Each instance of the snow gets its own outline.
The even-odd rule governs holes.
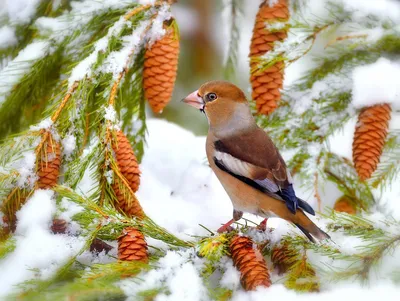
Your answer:
[[[353,18],[356,20],[361,19],[367,17],[371,15],[376,16],[382,19],[388,19],[394,22],[400,22],[400,6],[397,0],[378,0],[380,1],[372,0],[341,0],[338,2],[343,2],[345,9],[355,12]]]
[[[86,77],[90,77],[92,73],[91,67],[97,60],[98,54],[105,51],[108,45],[108,42],[111,36],[113,36],[119,33],[127,23],[127,22],[123,16],[116,22],[115,22],[113,26],[108,30],[107,35],[97,41],[94,45],[94,51],[87,57],[83,60],[75,67],[74,67],[68,80],[70,88],[76,82]]]
[[[76,147],[76,137],[72,134],[67,134],[62,141],[62,148],[63,154],[67,157],[65,158],[70,158],[74,151]]]
[[[9,47],[16,45],[18,41],[15,35],[15,31],[12,27],[8,26],[4,26],[0,28],[0,49],[8,48]]]
[[[22,78],[24,74],[28,71],[35,61],[43,57],[48,54],[50,43],[45,41],[35,41],[30,44],[20,51],[17,57],[7,64],[7,66],[0,71],[0,107],[5,98],[5,95],[9,93],[14,85]]]
[[[122,49],[118,51],[111,52],[102,65],[99,70],[100,72],[107,73],[112,73],[115,80],[119,77],[120,73],[127,67],[129,66],[129,62],[135,61],[134,60],[133,54],[138,51],[139,47],[143,42],[143,37],[146,29],[149,24],[149,21],[144,21],[139,24],[139,26],[133,30],[132,34],[128,36],[122,37],[123,45],[124,45]]]
[[[36,156],[34,151],[26,151],[23,155],[22,159],[19,160],[13,163],[13,166],[17,171],[19,175],[17,182],[17,185],[22,188],[23,187],[28,186],[32,188],[32,186],[35,182],[37,177],[35,173],[36,165]]]
[[[358,108],[372,106],[376,104],[387,103],[391,103],[395,108],[400,108],[400,87],[398,80],[400,77],[400,63],[391,61],[385,58],[380,58],[374,63],[368,65],[360,66],[355,68],[352,75],[353,79],[353,105]]]
[[[51,128],[53,124],[53,122],[51,118],[49,117],[50,118],[43,119],[39,124],[30,126],[30,130],[33,131],[39,131],[43,129],[46,130]]]
[[[193,250],[188,250],[183,252],[178,252],[168,251],[166,255],[157,262],[157,267],[147,273],[138,276],[141,280],[139,284],[128,280],[121,281],[121,288],[125,291],[128,296],[132,296],[141,291],[151,289],[158,288],[161,283],[165,283],[169,290],[169,294],[160,293],[154,300],[161,301],[167,301],[184,300],[193,301],[208,300],[206,293],[206,290],[199,275],[199,270],[197,270],[195,265],[192,264],[188,261],[195,256],[196,256]],[[128,300],[137,300],[133,297],[132,298],[128,298]]]
[[[3,15],[7,16],[11,23],[18,24],[25,24],[29,23],[34,15],[39,4],[41,0],[28,0],[30,1],[22,0],[1,0],[2,4],[0,5],[2,6],[0,10],[0,16]]]
[[[163,36],[165,35],[166,31],[163,27],[164,20],[165,21],[171,19],[172,15],[170,11],[169,5],[165,4],[163,4],[158,11],[157,17],[154,20],[148,34],[149,37],[148,44],[151,47],[152,44]]]
[[[4,297],[13,291],[15,285],[29,279],[39,278],[46,279],[55,273],[59,267],[66,263],[69,258],[77,253],[83,247],[84,239],[65,235],[55,235],[50,232],[51,221],[56,210],[54,196],[54,192],[47,190],[37,190],[21,209],[17,214],[18,222],[16,232],[14,237],[16,240],[16,250],[0,261],[0,281],[2,289],[0,291],[0,298]]]

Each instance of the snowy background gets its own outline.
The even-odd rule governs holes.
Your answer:
[[[142,172],[140,189],[137,194],[145,212],[157,223],[182,239],[190,239],[195,235],[207,235],[207,231],[198,224],[214,230],[232,217],[232,206],[228,197],[208,165],[205,153],[205,136],[207,123],[203,115],[180,103],[179,100],[200,86],[204,81],[221,78],[217,64],[209,71],[185,81],[189,71],[180,71],[173,100],[161,119],[148,119],[148,138],[144,157],[140,167]],[[21,283],[34,277],[48,278],[84,245],[85,240],[77,236],[51,233],[49,227],[57,209],[52,191],[38,190],[17,214],[16,250],[0,262],[0,298],[8,295]],[[259,288],[254,292],[245,292],[240,289],[239,275],[229,259],[222,263],[226,269],[221,283],[224,287],[239,290],[233,294],[233,300],[318,300],[322,298],[329,300],[360,298],[364,300],[375,300],[380,297],[389,300],[398,300],[400,287],[384,277],[373,279],[369,285],[353,282],[324,284],[320,294],[299,294],[286,289],[275,275],[271,288]],[[130,279],[123,280],[120,285],[129,297],[137,292],[156,287],[164,281],[172,294],[157,296],[156,300],[207,300],[207,291],[199,275],[202,263],[193,249],[180,252],[170,251],[158,263],[159,268],[139,276],[143,281],[138,283]],[[385,100],[400,106],[400,63],[381,58],[374,64],[357,68],[352,75],[353,104],[363,106]],[[17,42],[12,24],[29,22],[39,0],[0,0],[0,16],[8,16],[12,25],[0,27],[0,49]],[[180,1],[172,10],[181,29],[183,43],[190,43],[191,32],[205,23],[211,28],[216,28],[221,21],[227,23],[226,12],[217,11],[206,20],[184,1]],[[249,94],[248,73],[248,51],[251,32],[259,0],[249,0],[245,6],[240,23],[241,33],[237,83]],[[360,11],[358,18],[370,12],[390,18],[400,24],[400,2],[393,0],[337,0]],[[351,159],[351,147],[356,117],[330,140],[329,145],[333,152]],[[285,86],[289,86],[313,65],[312,56],[322,49],[326,41],[318,40],[311,53],[286,69]],[[400,220],[400,185],[393,185],[385,191],[375,191],[381,206],[396,219]],[[37,41],[20,53],[12,63],[27,64],[22,69],[29,68],[29,61],[46,54],[47,45]],[[284,234],[299,231],[282,220],[270,219],[267,225],[276,229],[273,233],[257,234],[259,239],[267,238],[276,241]],[[227,41],[227,26],[210,31],[209,40],[216,45],[216,54],[223,59]],[[64,210],[60,216],[69,222],[69,234],[79,233],[79,226],[71,220],[72,216],[83,209],[65,199],[62,204]],[[380,269],[387,275],[400,270],[400,249],[382,259]],[[320,183],[320,192],[325,206],[331,207],[341,193],[330,183]],[[87,251],[78,258],[83,263],[110,262],[115,260],[116,252],[115,248],[107,255],[102,253],[97,256]],[[361,242],[349,241],[342,237],[333,235],[333,240],[345,251],[352,253]],[[316,208],[316,201],[312,192],[300,189],[301,183],[296,182],[297,194]],[[321,15],[324,11],[324,1],[309,0],[310,15]],[[87,174],[78,188],[85,195],[95,184]],[[2,76],[0,72],[0,93],[8,82],[17,81],[23,74],[16,74],[14,78]],[[400,129],[400,117],[394,112],[390,127]],[[34,164],[34,160],[28,156],[20,163],[25,168]],[[149,245],[166,248],[164,243],[149,238]],[[0,68],[6,71],[14,66],[6,62],[0,62]],[[375,213],[374,220],[377,224],[385,216],[381,213]],[[258,223],[260,218],[246,214],[246,218]],[[324,222],[316,217],[314,221],[324,229]],[[85,1],[93,5],[102,5],[102,1]],[[315,263],[322,259],[316,256],[310,259]],[[282,153],[286,160],[291,154]],[[183,48],[183,55],[191,48]],[[115,247],[116,242],[107,242]],[[76,75],[70,82],[80,77]],[[139,41],[133,40],[131,45]]]

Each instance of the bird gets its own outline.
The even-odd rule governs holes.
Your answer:
[[[206,153],[209,164],[231,200],[233,205],[233,218],[217,230],[221,233],[227,231],[231,224],[242,218],[243,212],[254,214],[265,218],[260,225],[260,229],[265,229],[268,217],[279,217],[297,226],[310,241],[314,242],[330,238],[328,234],[315,225],[306,214],[315,215],[313,208],[305,201],[296,196],[292,178],[284,160],[268,134],[258,126],[251,112],[249,104],[243,91],[232,83],[225,81],[209,81],[181,101],[201,111],[207,117],[209,128],[206,143]]]

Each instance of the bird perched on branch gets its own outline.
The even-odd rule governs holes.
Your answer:
[[[321,240],[330,237],[326,233],[317,227],[307,216],[304,212],[314,215],[314,211],[310,205],[296,196],[293,186],[292,179],[284,161],[278,150],[269,137],[262,129],[258,127],[252,115],[244,93],[236,86],[228,82],[222,81],[212,81],[205,84],[185,98],[184,102],[198,109],[206,115],[209,123],[209,130],[206,143],[206,150],[209,163],[231,199],[234,209],[232,219],[220,228],[217,232],[223,232],[235,221],[239,220],[245,211],[265,218],[261,225],[265,227],[267,217],[279,217],[295,224],[311,241],[315,242],[315,238]]]

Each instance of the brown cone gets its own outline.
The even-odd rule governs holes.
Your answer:
[[[167,105],[171,98],[177,73],[177,69],[179,52],[179,41],[173,27],[164,25],[167,32],[161,39],[156,41],[153,45],[147,47],[145,54],[143,81],[145,96],[149,103],[154,113],[161,113],[165,106]],[[169,22],[173,22],[172,18]]]
[[[29,191],[16,187],[11,192],[7,197],[7,198],[3,203],[1,207],[1,211],[4,215],[3,216],[4,230],[6,233],[15,232],[17,223],[17,219],[16,212],[20,210],[25,203],[29,195]]]
[[[272,50],[276,41],[283,41],[287,36],[287,29],[278,30],[271,32],[266,27],[266,23],[271,24],[277,22],[286,22],[289,18],[289,14],[288,5],[286,0],[279,0],[274,6],[270,7],[268,1],[266,0],[260,5],[258,13],[257,12],[250,48],[250,66],[252,70],[257,68],[256,58]],[[267,115],[272,113],[277,107],[281,96],[280,91],[283,85],[284,73],[284,62],[278,62],[263,71],[257,71],[251,74],[250,80],[252,87],[252,97],[256,102],[257,111],[261,114]]]
[[[125,188],[124,184],[119,178],[114,178],[114,182],[112,185],[115,195],[119,203],[115,205],[121,212],[125,214],[129,217],[137,217],[141,219],[145,216],[144,212],[140,204],[135,195]]]
[[[232,258],[234,266],[240,271],[241,275],[241,284],[245,290],[253,290],[257,288],[255,287],[262,286],[269,287],[271,284],[270,278],[267,266],[265,261],[262,255],[259,250],[255,247],[253,242],[250,238],[242,236],[235,236],[232,240],[230,244],[230,251]]]
[[[89,250],[91,251],[89,252],[95,253],[97,254],[103,252],[104,250],[107,255],[109,251],[113,249],[113,247],[101,240],[97,238],[95,238],[91,244]]]
[[[142,208],[134,193],[138,190],[140,183],[140,173],[138,163],[128,139],[122,131],[117,131],[115,135],[112,145],[119,171],[123,178],[122,180],[116,173],[114,176],[112,187],[119,204],[115,204],[118,209],[129,217],[135,216],[139,218],[144,218],[144,213]],[[125,186],[128,185],[130,189]]]
[[[53,223],[52,224],[51,229],[54,234],[62,234],[66,233],[67,227],[68,226],[67,222],[63,219],[53,219]]]
[[[345,196],[342,196],[335,202],[334,207],[333,209],[338,212],[344,212],[349,214],[354,215],[357,213],[357,210],[353,203]]]
[[[290,249],[287,244],[281,244],[283,245],[278,245],[273,248],[271,254],[271,260],[274,266],[274,268],[277,272],[280,275],[288,271],[292,265],[297,255],[295,251]]]
[[[140,261],[146,263],[148,262],[148,255],[147,251],[148,247],[143,234],[138,230],[132,227],[128,227],[123,230],[122,234],[118,238],[118,259],[125,261]]]
[[[138,190],[140,183],[140,172],[138,163],[136,157],[128,139],[122,131],[119,131],[115,133],[116,138],[113,143],[112,147],[114,151],[118,167],[122,175],[124,176],[133,192],[135,192]]]
[[[41,151],[38,155],[37,162],[37,173],[39,178],[37,182],[37,187],[43,189],[49,189],[57,185],[58,178],[60,173],[61,159],[61,150],[60,143],[54,140],[51,134],[48,134],[48,138],[45,143]]]
[[[380,104],[365,108],[360,112],[356,126],[353,141],[353,161],[357,172],[361,180],[365,180],[371,177],[372,173],[376,170],[385,142],[388,131],[389,121],[391,117],[391,108],[389,104]]]

